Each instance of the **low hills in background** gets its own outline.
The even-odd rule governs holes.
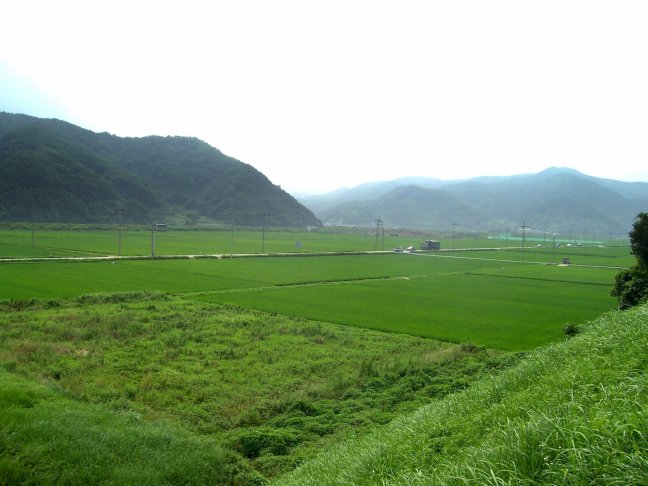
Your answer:
[[[465,180],[453,181],[425,178],[406,178],[390,181],[366,184],[317,196],[302,196],[297,198],[327,224],[356,225],[374,225],[379,216],[389,227],[449,229],[455,224],[458,229],[489,231],[517,230],[523,222],[536,231],[581,234],[627,234],[637,213],[648,210],[648,182],[624,182],[593,177],[571,169],[554,167],[536,174],[526,174],[507,177],[482,177]]]
[[[484,177],[453,181],[416,177],[366,184],[317,196],[302,196],[296,199],[271,182],[258,170],[195,138],[150,136],[141,138],[126,138],[104,133],[96,133],[62,121],[0,112],[0,221],[80,223],[115,223],[118,218],[115,209],[124,208],[123,223],[172,222],[176,224],[216,223],[252,226],[301,227],[322,225],[374,226],[379,217],[387,228],[514,232],[524,223],[533,231],[580,235],[606,234],[625,235],[638,212],[648,210],[648,182],[624,182],[593,177],[568,168],[551,168],[539,173],[500,177]]]
[[[274,226],[291,227],[320,226],[320,222],[309,210],[251,166],[228,156],[199,139],[184,137],[162,137],[124,138],[105,133],[96,133],[62,121],[0,112],[0,220],[78,223],[107,223],[116,221],[115,209],[124,208],[123,221],[133,223],[165,222],[170,219],[184,223],[206,221],[247,226]]]

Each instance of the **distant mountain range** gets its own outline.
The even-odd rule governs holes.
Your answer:
[[[363,185],[318,196],[303,196],[298,199],[327,224],[358,225],[375,225],[374,219],[381,218],[387,226],[407,228],[446,229],[455,227],[466,230],[495,231],[517,228],[524,223],[535,230],[562,233],[604,233],[625,234],[630,229],[635,216],[641,211],[648,211],[648,182],[624,182],[593,177],[568,168],[553,167],[536,174],[525,174],[506,177],[481,177],[457,181],[422,178],[407,178]]]
[[[169,219],[191,222],[206,221],[247,226],[263,225],[289,227],[317,226],[321,224],[312,212],[250,165],[225,155],[215,148],[195,138],[167,137],[122,138],[106,133],[95,133],[62,121],[0,112],[0,221],[17,221],[95,223],[116,222],[116,208],[124,209],[123,221],[137,223],[164,222]]]

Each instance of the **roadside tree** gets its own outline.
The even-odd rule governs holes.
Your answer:
[[[625,309],[642,303],[648,301],[648,213],[642,212],[637,215],[633,224],[633,228],[629,233],[631,248],[631,253],[635,255],[637,259],[637,264],[626,270],[621,271],[616,275],[614,285],[611,291],[611,295],[619,298],[619,309]]]

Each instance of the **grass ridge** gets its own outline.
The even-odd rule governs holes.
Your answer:
[[[648,412],[644,399],[648,389],[646,343],[648,339],[648,305],[626,312],[611,312],[592,322],[583,333],[567,341],[537,350],[519,365],[496,376],[483,379],[467,390],[450,396],[377,430],[368,437],[343,443],[278,480],[278,484],[358,485],[375,484],[648,484]]]

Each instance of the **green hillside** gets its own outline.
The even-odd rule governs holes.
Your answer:
[[[48,120],[0,112],[0,221],[21,221],[92,223],[116,222],[115,208],[124,208],[123,222],[145,223],[170,219],[185,221],[205,220],[246,226],[275,226],[294,227],[320,224],[319,220],[308,210],[251,166],[223,154],[218,150],[195,138],[169,137],[124,138],[104,133],[98,134],[59,120]]]
[[[377,430],[368,437],[342,443],[277,482],[282,485],[465,484],[648,484],[648,406],[645,399],[648,389],[648,362],[646,348],[648,337],[648,305],[630,311],[610,313],[596,320],[581,334],[565,342],[536,351],[520,364],[496,376],[484,379],[466,391],[450,396]]]

